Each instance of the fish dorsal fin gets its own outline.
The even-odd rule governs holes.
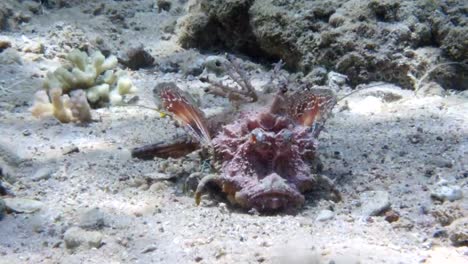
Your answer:
[[[211,144],[211,138],[205,117],[203,113],[194,103],[189,100],[188,96],[183,93],[174,83],[163,83],[158,85],[160,87],[159,94],[162,105],[167,111],[173,114],[173,117],[187,127],[196,139],[202,144]]]

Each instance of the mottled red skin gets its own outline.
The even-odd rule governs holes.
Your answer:
[[[231,201],[245,208],[254,208],[260,211],[279,210],[298,207],[304,203],[304,197],[302,193],[312,188],[314,180],[312,174],[311,166],[309,162],[314,157],[317,146],[317,141],[314,137],[310,127],[299,124],[286,115],[275,114],[269,111],[250,115],[229,125],[224,126],[222,130],[212,141],[217,159],[221,161],[221,173],[219,182]]]

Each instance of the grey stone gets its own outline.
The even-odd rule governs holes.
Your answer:
[[[1,163],[5,163],[11,166],[15,167],[22,163],[22,162],[26,160],[25,158],[21,156],[18,150],[18,147],[11,143],[12,142],[8,142],[5,140],[0,140],[0,158],[1,156],[3,162]],[[3,164],[2,167],[4,166]]]
[[[151,181],[163,181],[170,180],[176,177],[175,176],[174,174],[168,175],[170,174],[168,174],[157,172],[153,172],[144,175],[144,178]]]
[[[334,218],[335,214],[333,211],[329,210],[321,210],[316,218],[316,221],[324,222],[325,221],[330,220]]]
[[[463,196],[461,188],[458,186],[451,186],[444,185],[440,186],[437,186],[431,193],[431,197],[434,199],[441,201],[453,201],[461,199]]]
[[[73,251],[81,247],[86,249],[95,248],[99,248],[102,244],[102,240],[103,236],[100,232],[96,231],[87,231],[82,229],[78,227],[71,227],[65,232],[64,236],[64,240],[66,248]]]
[[[451,168],[453,165],[451,161],[445,158],[441,157],[434,157],[430,159],[428,163],[436,166],[442,168]]]
[[[51,168],[44,167],[37,170],[31,178],[32,181],[37,181],[46,180],[50,178],[53,171]]]
[[[379,215],[389,209],[391,205],[388,192],[384,191],[368,191],[361,194],[360,197],[361,204],[360,213],[361,215],[366,217],[371,216],[375,216]]]
[[[43,203],[35,200],[22,198],[6,198],[4,199],[7,209],[7,210],[18,213],[32,213],[38,211],[43,207]]]
[[[335,90],[339,90],[340,87],[346,84],[348,77],[345,75],[335,72],[332,71],[328,73],[327,78],[327,85],[331,87],[331,88]]]
[[[93,208],[93,209],[88,210],[81,215],[79,222],[79,226],[84,229],[89,230],[96,230],[101,229],[106,225],[105,220],[105,214],[97,208]]]

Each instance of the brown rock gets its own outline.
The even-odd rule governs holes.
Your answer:
[[[399,220],[399,214],[396,212],[392,210],[385,212],[385,220],[390,223],[395,222]]]

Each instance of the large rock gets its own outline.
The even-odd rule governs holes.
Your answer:
[[[4,198],[4,201],[6,205],[7,210],[18,213],[33,213],[40,210],[43,206],[43,203],[39,201],[30,199],[20,198]]]
[[[468,59],[468,20],[465,14],[464,0],[439,1],[413,0],[396,1],[360,0],[319,0],[315,1],[255,0],[200,0],[179,23],[179,40],[182,46],[206,49],[226,49],[240,51],[256,58],[283,59],[288,67],[308,73],[317,65],[347,75],[352,84],[373,81],[384,81],[396,83],[407,88],[414,88],[425,72],[442,62],[451,61],[460,62],[460,65],[446,65],[437,69],[423,81],[435,80],[445,87],[467,90],[468,86],[463,77],[467,66],[461,66],[462,62]]]

